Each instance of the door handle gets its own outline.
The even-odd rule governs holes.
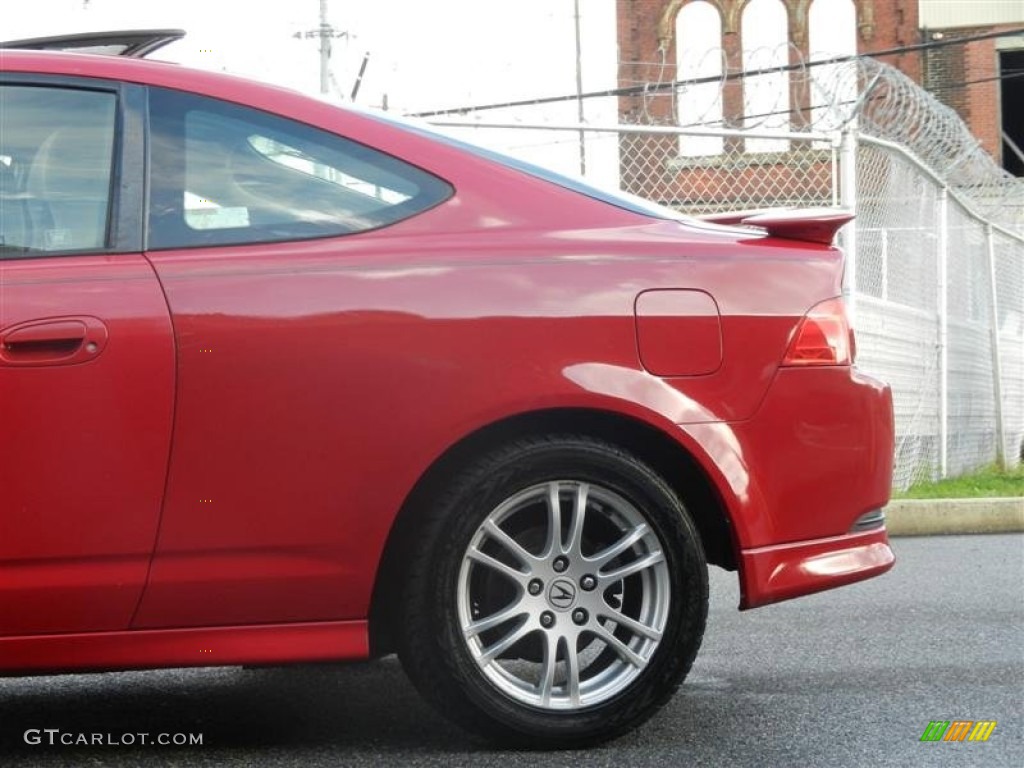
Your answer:
[[[0,365],[17,366],[70,365],[89,361],[99,356],[106,344],[108,335],[106,326],[98,318],[85,316],[33,320],[13,326],[0,332]]]

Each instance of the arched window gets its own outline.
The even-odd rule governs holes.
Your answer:
[[[751,0],[743,10],[741,30],[743,48],[742,57],[744,71],[773,69],[787,66],[789,62],[789,49],[787,12],[782,0]],[[772,130],[788,130],[790,123],[790,79],[787,70],[743,77],[745,127]],[[748,152],[786,151],[789,141],[772,139],[748,139],[745,144]]]
[[[857,94],[857,71],[855,62],[851,62],[811,66],[811,118],[815,127],[820,130],[833,129],[848,119]],[[809,46],[811,62],[838,56],[853,55],[857,53],[856,30],[856,10],[853,0],[814,0],[809,10]]]
[[[678,14],[675,21],[677,77],[683,81],[714,78],[709,82],[682,85],[677,92],[676,113],[678,125],[685,127],[721,126],[723,115],[721,81],[724,69],[724,54],[721,46],[722,34],[722,22],[718,9],[705,0],[696,0],[684,6]],[[688,156],[717,155],[723,151],[723,141],[721,137],[680,136],[680,154]]]

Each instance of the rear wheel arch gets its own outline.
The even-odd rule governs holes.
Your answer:
[[[556,433],[568,433],[596,439],[613,445],[633,455],[653,469],[682,501],[698,529],[707,562],[731,570],[737,569],[737,548],[735,534],[727,512],[727,507],[714,483],[692,453],[660,429],[631,416],[600,410],[566,408],[535,411],[507,418],[481,428],[452,445],[424,472],[407,497],[391,528],[379,563],[370,605],[369,624],[371,655],[378,656],[394,651],[394,621],[405,571],[420,522],[417,512],[424,500],[437,493],[446,481],[474,458],[499,446],[518,439]]]

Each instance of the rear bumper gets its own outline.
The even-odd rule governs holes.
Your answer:
[[[889,570],[894,565],[894,555],[889,545],[885,527],[874,530],[831,537],[742,550],[740,554],[741,596],[740,609],[748,609],[815,592],[825,590],[877,576]]]
[[[757,413],[749,420],[732,424],[686,425],[685,430],[703,446],[710,446],[710,458],[717,472],[715,479],[730,517],[741,586],[741,608],[751,608],[871,578],[890,569],[894,560],[880,511],[888,502],[891,488],[894,442],[892,399],[888,386],[848,366],[828,366],[819,368],[788,368],[780,370]]]

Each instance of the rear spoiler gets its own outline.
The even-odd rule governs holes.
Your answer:
[[[726,225],[739,225],[755,227],[765,230],[768,235],[781,238],[827,244],[831,244],[836,232],[845,224],[854,219],[854,213],[848,209],[823,207],[802,209],[763,209],[705,215],[700,217],[703,221]]]

